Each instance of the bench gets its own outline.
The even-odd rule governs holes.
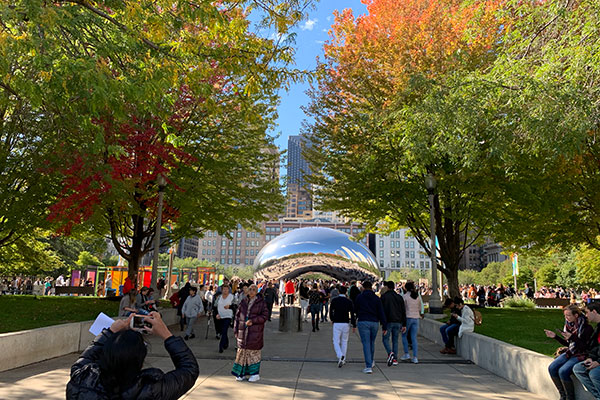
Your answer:
[[[55,289],[55,294],[58,295],[65,294],[69,294],[90,295],[88,296],[94,295],[94,287],[88,287],[66,286],[56,286]]]
[[[537,307],[561,307],[568,306],[570,303],[570,299],[554,298],[536,298],[538,299],[534,299],[534,301]]]

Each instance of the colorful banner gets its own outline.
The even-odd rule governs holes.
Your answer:
[[[518,263],[518,255],[517,253],[513,253],[511,257],[512,259],[513,276],[518,276],[519,272]]]

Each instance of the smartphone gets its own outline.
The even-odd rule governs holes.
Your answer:
[[[146,316],[142,315],[134,315],[134,316],[131,321],[130,326],[131,329],[138,331],[142,333],[147,333],[147,330],[144,328],[150,328],[153,326],[152,325],[144,320]]]

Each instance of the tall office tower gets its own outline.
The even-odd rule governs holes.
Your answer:
[[[288,140],[288,158],[287,173],[288,177],[287,192],[286,217],[289,218],[308,219],[312,218],[312,212],[313,204],[312,199],[308,191],[309,185],[306,179],[306,175],[310,173],[310,164],[306,161],[302,155],[303,147],[310,144],[303,135],[291,135]]]

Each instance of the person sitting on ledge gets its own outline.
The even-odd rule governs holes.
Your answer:
[[[445,347],[439,353],[446,354],[456,354],[456,349],[454,343],[455,338],[458,334],[461,323],[454,315],[461,315],[461,312],[452,299],[448,298],[444,302],[444,307],[450,309],[452,314],[450,318],[446,323],[440,327],[440,332],[445,345]]]
[[[144,329],[164,340],[164,345],[175,366],[175,370],[165,373],[155,368],[141,369],[148,351],[141,332],[129,329],[133,314],[127,319],[116,320],[109,329],[104,329],[84,352],[71,368],[70,380],[66,389],[66,399],[71,400],[112,399],[150,399],[173,400],[179,398],[192,388],[199,374],[199,368],[195,357],[182,338],[173,336],[157,312],[153,312],[144,319],[151,326]]]
[[[474,332],[474,316],[473,312],[469,307],[464,304],[464,300],[459,297],[455,297],[454,302],[457,309],[460,313],[460,315],[456,312],[452,313],[451,316],[457,319],[460,323],[460,327],[458,333],[458,337],[461,338],[464,332]]]
[[[597,323],[596,328],[589,341],[585,360],[575,365],[573,371],[575,375],[583,385],[596,399],[600,399],[600,302],[594,302],[587,305],[586,317],[590,323]]]
[[[567,346],[566,350],[549,365],[549,374],[559,393],[561,400],[575,400],[575,391],[573,382],[571,376],[574,366],[579,362],[584,360],[587,347],[589,340],[593,333],[593,329],[589,324],[587,319],[577,305],[568,305],[563,310],[565,319],[565,323],[563,331],[558,331],[560,335],[550,330],[545,329],[546,336],[555,339],[563,346]]]

